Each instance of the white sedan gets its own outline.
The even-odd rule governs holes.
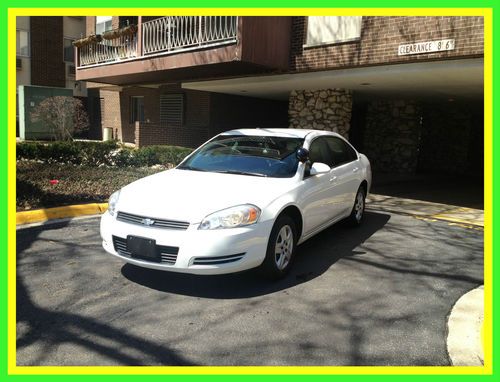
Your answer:
[[[111,254],[131,264],[154,269],[197,274],[219,274],[236,272],[260,266],[263,272],[271,278],[281,278],[290,270],[297,245],[344,218],[355,226],[362,222],[366,197],[371,185],[371,166],[366,156],[357,152],[344,138],[333,132],[296,129],[242,129],[229,131],[216,136],[196,150],[174,169],[143,178],[124,187],[110,197],[108,210],[101,218],[101,233],[104,249]]]

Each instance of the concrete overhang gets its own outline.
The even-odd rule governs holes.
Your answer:
[[[315,90],[329,88],[342,88],[354,90],[357,95],[368,98],[381,96],[388,97],[406,97],[436,99],[479,99],[483,97],[483,82],[484,62],[482,57],[465,59],[376,66],[334,70],[244,77],[183,83],[181,87],[188,89],[279,100],[287,100],[291,91],[300,89]]]

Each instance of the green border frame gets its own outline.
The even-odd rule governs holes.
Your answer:
[[[495,1],[478,0],[474,1],[466,0],[409,0],[405,2],[390,0],[380,1],[360,0],[356,2],[345,0],[336,1],[314,0],[307,2],[292,0],[277,0],[271,1],[259,0],[240,2],[235,6],[235,1],[221,0],[208,1],[202,0],[193,0],[186,4],[169,1],[155,0],[141,0],[140,8],[156,8],[180,6],[184,8],[248,8],[252,7],[267,8],[304,8],[359,8],[361,12],[363,8],[489,8],[493,11],[492,72],[493,88],[491,113],[491,141],[485,141],[486,145],[492,145],[492,157],[491,165],[484,168],[491,170],[491,187],[489,191],[492,198],[492,217],[489,221],[491,226],[492,251],[491,262],[492,266],[491,273],[492,297],[496,295],[498,289],[493,280],[498,271],[498,267],[494,260],[495,248],[494,238],[499,233],[493,218],[498,214],[494,196],[498,180],[495,174],[499,158],[494,149],[499,146],[496,119],[493,111],[500,109],[498,99],[495,95],[499,82],[495,71],[499,56],[499,48],[500,32],[496,25],[500,25],[500,18],[499,14],[500,4]],[[121,381],[133,378],[146,378],[151,381],[166,378],[183,381],[202,378],[207,381],[229,381],[235,379],[245,381],[251,378],[261,378],[276,381],[293,381],[305,378],[324,381],[326,378],[357,379],[393,380],[401,375],[370,375],[358,368],[361,374],[345,375],[279,375],[279,368],[276,369],[277,375],[167,375],[73,375],[68,377],[75,380],[100,379]],[[8,59],[0,61],[3,89],[0,94],[0,110],[7,127],[2,131],[0,165],[4,179],[8,179],[6,186],[0,189],[0,196],[3,202],[5,218],[2,222],[4,228],[1,232],[2,253],[8,254],[13,244],[8,242],[8,226],[9,218],[8,189],[14,186],[9,181],[13,177],[8,171],[8,157],[14,153],[8,151],[8,132],[11,127],[7,119],[8,92],[7,85],[8,80],[7,65],[14,58],[7,55]],[[4,313],[0,315],[0,325],[4,329],[0,331],[0,351],[3,359],[0,368],[0,378],[11,380],[67,380],[67,375],[9,375],[7,365],[7,317],[8,309],[7,262],[8,256],[4,257],[4,265],[0,270],[1,285],[0,296]],[[7,53],[8,19],[8,8],[71,8],[66,0],[49,0],[43,3],[35,0],[7,0],[2,4],[1,21],[5,38],[0,41],[2,51]],[[492,375],[442,375],[439,371],[424,378],[459,381],[480,378],[487,380],[495,378],[496,350],[498,342],[498,337],[493,326]],[[81,8],[113,8],[137,8],[139,4],[131,0],[109,0],[104,2],[100,0],[87,0],[75,6]],[[423,378],[420,374],[403,376],[408,380]],[[497,316],[498,304],[492,304],[492,318]]]

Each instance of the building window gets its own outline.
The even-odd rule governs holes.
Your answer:
[[[16,55],[21,56],[29,57],[29,32],[24,30],[16,30]]]
[[[74,63],[74,48],[72,44],[74,40],[75,39],[69,38],[64,38],[64,61],[67,62]]]
[[[96,29],[95,33],[98,34],[102,34],[107,31],[112,29],[112,16],[96,16]]]
[[[143,122],[144,120],[144,97],[142,96],[132,96],[131,99],[131,107],[130,122],[132,123],[139,122]]]
[[[119,27],[121,28],[126,27],[130,25],[137,25],[138,23],[138,16],[119,16]]]
[[[182,126],[184,123],[184,94],[165,94],[160,96],[160,124],[168,126]]]
[[[361,26],[362,16],[308,16],[307,35],[306,46],[313,46],[336,43],[352,41],[358,40],[361,35]]]

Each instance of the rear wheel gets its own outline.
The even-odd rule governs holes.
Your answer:
[[[290,217],[285,215],[278,218],[273,227],[270,235],[265,259],[261,266],[261,269],[266,277],[273,279],[279,279],[285,276],[290,269],[293,262],[297,239],[295,222]]]
[[[360,186],[357,192],[353,207],[350,216],[346,219],[350,225],[354,227],[359,226],[362,222],[364,216],[365,204],[366,192],[363,186]]]

